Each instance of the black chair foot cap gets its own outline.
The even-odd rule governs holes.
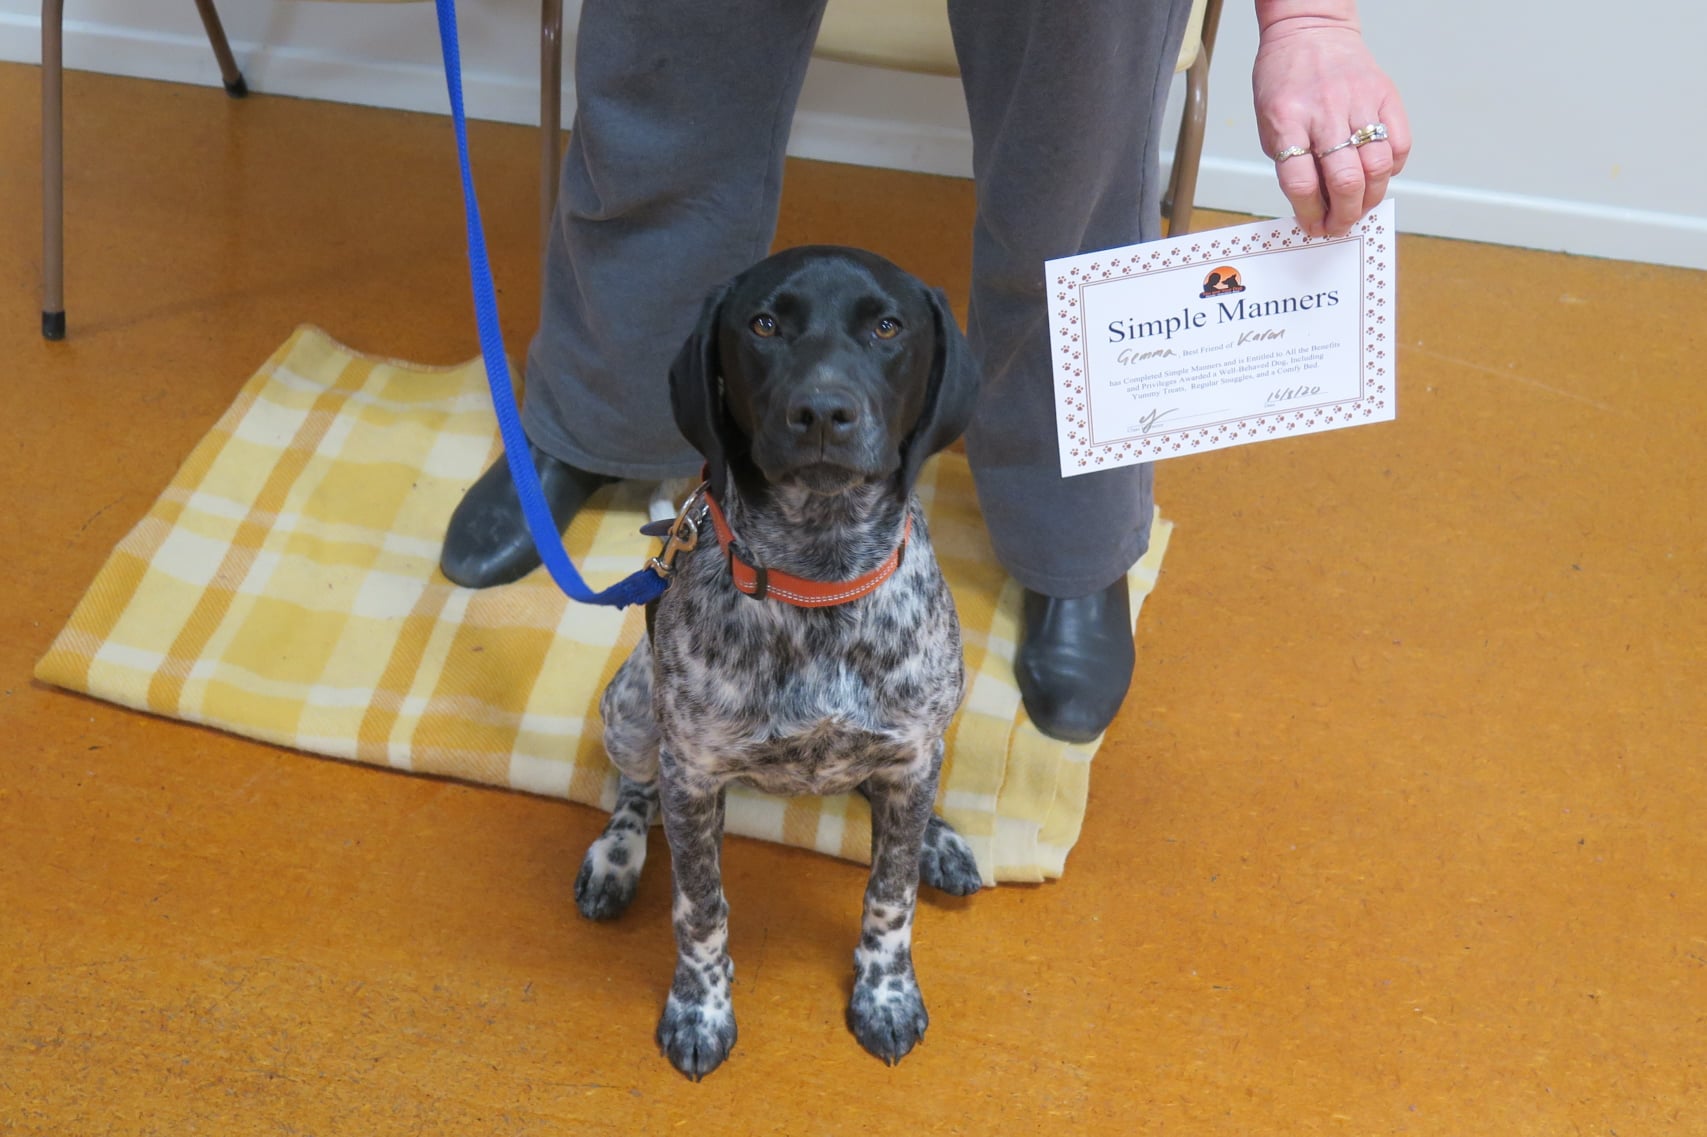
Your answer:
[[[42,334],[43,338],[54,341],[64,340],[66,333],[66,318],[64,310],[54,312],[42,311]]]
[[[245,78],[240,74],[235,81],[225,83],[224,86],[227,94],[233,98],[244,98],[249,92]]]

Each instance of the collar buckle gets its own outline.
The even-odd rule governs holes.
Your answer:
[[[702,483],[687,498],[665,536],[659,553],[650,559],[647,566],[660,577],[667,581],[673,576],[677,555],[697,549],[701,535],[701,521],[695,518],[704,514],[706,484]]]

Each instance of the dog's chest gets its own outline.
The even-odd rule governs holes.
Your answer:
[[[959,704],[964,682],[960,640],[951,604],[941,604],[930,579],[892,581],[880,602],[830,611],[786,610],[747,598],[658,628],[656,672],[659,717],[674,756],[720,778],[740,778],[774,794],[823,793],[844,791],[883,769],[926,761]]]

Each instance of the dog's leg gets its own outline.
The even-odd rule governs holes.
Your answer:
[[[599,707],[605,749],[612,762],[625,777],[639,783],[651,783],[657,780],[660,732],[652,705],[653,661],[649,638],[643,636],[601,695]]]
[[[584,916],[597,920],[613,919],[628,907],[636,892],[646,856],[647,832],[658,811],[658,773],[659,731],[651,704],[653,667],[649,641],[643,638],[601,694],[600,709],[606,752],[622,775],[610,822],[585,853],[574,887],[576,906]]]
[[[731,993],[733,962],[727,952],[727,903],[721,886],[720,851],[724,817],[724,786],[681,768],[665,754],[662,761],[661,804],[672,857],[674,889],[673,922],[679,952],[671,989],[655,1035],[661,1050],[678,1070],[696,1080],[718,1067],[737,1040]]]
[[[621,780],[616,801],[610,819],[602,833],[588,848],[576,879],[574,889],[576,905],[583,916],[596,920],[613,919],[625,911],[634,898],[646,858],[648,830],[658,811],[659,800],[657,782],[641,783],[624,776]]]
[[[924,1035],[929,1020],[914,972],[911,955],[912,930],[920,875],[921,852],[931,812],[943,744],[938,740],[934,759],[928,768],[900,781],[872,779],[866,784],[872,812],[872,863],[865,899],[861,941],[855,951],[855,981],[848,1011],[848,1023],[863,1047],[891,1065],[903,1058]]]
[[[970,844],[945,820],[933,812],[928,822],[923,842],[920,865],[920,880],[924,885],[953,896],[969,896],[983,888],[983,880]],[[857,791],[870,802],[870,792],[863,783]]]

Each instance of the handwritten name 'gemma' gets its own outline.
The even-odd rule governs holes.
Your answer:
[[[1266,318],[1289,313],[1337,306],[1341,302],[1337,289],[1263,302],[1242,298],[1233,301],[1221,300],[1214,304],[1215,324]],[[1206,309],[1193,310],[1187,306],[1178,314],[1151,320],[1141,321],[1134,317],[1108,323],[1108,342],[1112,344],[1159,336],[1169,341],[1176,333],[1203,328],[1210,323],[1211,311]]]

